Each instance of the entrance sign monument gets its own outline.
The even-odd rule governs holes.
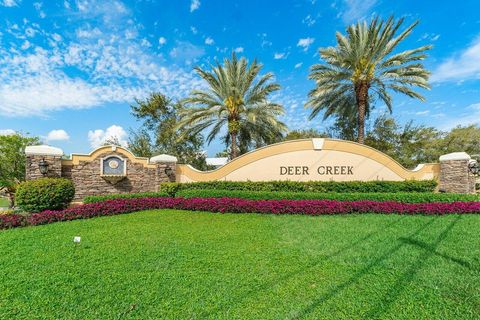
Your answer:
[[[177,158],[170,155],[158,155],[149,159],[136,157],[127,149],[117,146],[103,146],[87,154],[72,154],[70,158],[65,158],[61,149],[49,146],[30,146],[25,149],[27,159],[26,172],[27,180],[43,177],[64,177],[72,180],[76,189],[75,199],[78,201],[89,195],[94,195],[114,193],[153,192],[158,191],[162,182],[178,182],[183,183],[220,180],[231,181],[267,181],[280,180],[303,181],[369,181],[438,180],[440,192],[471,193],[475,192],[475,176],[470,169],[474,162],[467,153],[459,152],[441,156],[438,163],[420,164],[414,169],[409,170],[387,155],[375,149],[350,141],[318,138],[288,141],[263,147],[245,154],[212,171],[200,171],[187,164],[177,164]],[[48,171],[40,170],[40,163],[48,164]]]

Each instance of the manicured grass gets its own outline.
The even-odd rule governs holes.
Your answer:
[[[258,319],[362,319],[371,318],[394,319],[478,319],[480,312],[480,215],[412,216],[391,215],[299,216],[292,215],[218,214],[165,210],[159,210],[0,231],[0,319],[155,319],[163,318]],[[72,240],[77,235],[82,237],[81,245],[75,246]]]
[[[9,207],[9,200],[7,198],[1,197],[0,198],[0,207]]]

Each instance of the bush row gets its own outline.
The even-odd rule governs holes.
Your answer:
[[[329,181],[309,181],[305,182],[291,181],[274,181],[256,182],[248,181],[244,182],[228,181],[218,181],[185,183],[165,183],[160,186],[161,190],[173,197],[179,190],[198,190],[202,189],[215,190],[227,190],[285,192],[313,192],[328,193],[332,192],[337,193],[386,193],[409,192],[433,192],[437,185],[437,182],[433,180],[409,180],[405,181],[347,181],[343,182]]]
[[[231,190],[181,190],[176,192],[176,197],[193,198],[220,198],[224,197],[231,198],[237,198],[257,200],[323,200],[354,201],[366,200],[375,201],[392,201],[404,203],[419,203],[442,202],[453,202],[460,201],[464,202],[473,201],[480,201],[480,195],[468,194],[432,193],[422,192],[424,193],[323,193],[301,192],[273,192],[253,191]]]
[[[41,179],[32,180],[24,182],[18,185],[15,196],[17,206],[28,212],[37,212],[49,209],[54,210],[65,209],[73,199],[75,193],[75,189],[72,181],[64,178],[39,178]]]
[[[109,200],[120,199],[146,198],[151,198],[166,197],[170,196],[165,192],[145,192],[143,193],[120,194],[113,194],[98,196],[88,196],[83,199],[83,203],[87,204],[90,203],[95,203]]]
[[[60,211],[46,211],[33,214],[27,217],[17,214],[0,216],[0,229],[12,228],[27,225],[37,225],[63,221],[113,215],[151,209],[173,209],[216,212],[221,213],[249,213],[282,214],[324,215],[357,213],[410,214],[419,214],[438,215],[452,213],[480,213],[480,202],[427,203],[407,203],[362,201],[344,202],[329,200],[257,200],[230,198],[163,198],[146,198],[118,199],[88,204],[70,208]]]

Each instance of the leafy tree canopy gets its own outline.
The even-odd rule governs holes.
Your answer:
[[[37,137],[31,137],[18,133],[10,135],[0,135],[0,186],[8,195],[10,199],[10,205],[14,206],[14,196],[17,184],[25,180],[26,168],[26,163],[25,148],[30,145],[38,145],[40,142]]]
[[[142,127],[136,131],[131,131],[128,143],[131,151],[138,156],[149,157],[155,154],[159,154],[164,153],[176,156],[180,162],[189,164],[199,169],[205,168],[205,159],[202,149],[204,142],[202,135],[186,132],[183,127],[178,126],[179,119],[179,114],[182,109],[182,105],[177,102],[160,93],[152,93],[146,100],[136,100],[136,104],[131,106],[131,112],[138,120],[143,121]]]

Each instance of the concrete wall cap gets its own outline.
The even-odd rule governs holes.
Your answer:
[[[25,149],[25,154],[28,155],[34,155],[53,156],[63,156],[63,150],[59,148],[50,146],[48,145],[38,145],[34,146],[27,146]]]
[[[177,162],[177,158],[174,156],[169,155],[165,154],[161,154],[150,158],[149,162],[151,163],[155,163],[168,162],[166,163],[173,162]]]
[[[322,150],[323,148],[324,143],[325,139],[321,138],[312,138],[313,148],[315,150]]]
[[[464,160],[469,160],[472,158],[465,152],[455,152],[453,153],[452,153],[440,156],[439,161],[447,161]]]

